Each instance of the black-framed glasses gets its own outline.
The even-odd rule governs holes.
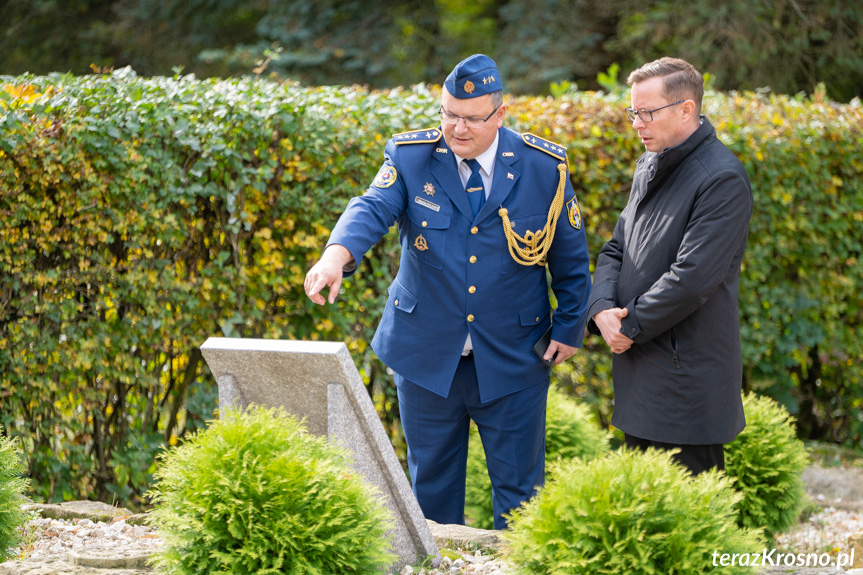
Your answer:
[[[464,121],[466,126],[470,128],[476,128],[480,127],[494,115],[501,106],[498,106],[485,118],[475,116],[463,117],[451,113],[441,106],[439,110],[442,122],[449,125],[456,125],[460,119]]]
[[[641,109],[639,110],[635,110],[630,107],[626,107],[625,111],[630,120],[633,121],[637,118],[640,118],[644,123],[653,122],[653,113],[662,109],[676,105],[684,102],[685,99],[673,103],[650,110]]]

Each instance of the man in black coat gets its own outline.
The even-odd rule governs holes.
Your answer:
[[[598,255],[588,312],[590,333],[600,334],[613,351],[614,412],[611,423],[624,432],[627,447],[681,449],[675,458],[695,475],[710,468],[724,469],[723,444],[732,441],[745,426],[741,397],[742,361],[739,330],[738,285],[752,208],[752,195],[748,177],[740,161],[717,138],[714,128],[702,113],[703,77],[683,59],[661,58],[630,73],[631,107],[625,110],[647,151],[637,161],[629,200],[610,239]]]

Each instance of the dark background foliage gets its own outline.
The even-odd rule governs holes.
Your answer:
[[[455,62],[474,52],[485,52],[496,57],[512,94],[547,94],[550,83],[575,82],[582,89],[598,88],[596,77],[617,62],[625,72],[662,55],[677,55],[712,75],[713,86],[724,91],[767,87],[778,93],[812,92],[821,81],[832,99],[846,101],[863,93],[863,3],[853,0],[694,0],[684,3],[665,0],[479,0],[474,2],[395,0],[0,0],[0,55],[0,73],[90,72],[90,65],[119,68],[130,65],[141,75],[171,75],[175,66],[201,77],[248,74],[266,54],[281,51],[268,70],[309,85],[362,84],[377,88],[442,81]]]

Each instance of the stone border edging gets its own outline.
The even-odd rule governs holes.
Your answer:
[[[43,518],[62,519],[89,519],[95,522],[109,522],[121,519],[125,520],[128,525],[143,525],[147,513],[134,514],[127,509],[113,506],[98,501],[71,501],[57,504],[28,503],[20,507],[26,513],[38,510]]]

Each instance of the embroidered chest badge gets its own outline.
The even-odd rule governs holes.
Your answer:
[[[428,245],[426,239],[420,233],[417,237],[414,243],[415,248],[420,251],[424,251],[428,250]]]
[[[434,196],[435,190],[434,185],[431,183],[426,183],[423,189],[423,190],[426,194],[430,196]]]

